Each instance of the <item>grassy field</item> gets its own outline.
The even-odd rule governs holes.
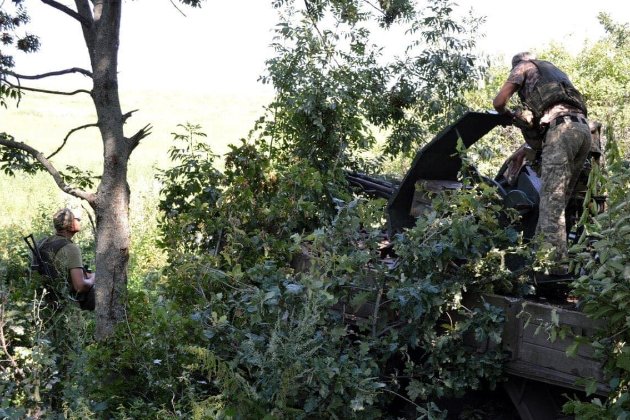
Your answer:
[[[159,188],[155,180],[156,168],[166,168],[168,164],[167,151],[172,143],[172,133],[179,130],[177,125],[187,123],[200,124],[207,135],[207,140],[217,155],[224,155],[229,145],[246,136],[270,99],[262,96],[232,96],[190,93],[124,92],[120,94],[124,112],[138,109],[125,125],[125,135],[130,136],[146,124],[152,124],[151,135],[142,141],[131,157],[129,171],[129,180],[132,192],[132,220],[145,217],[134,212],[142,212],[146,205],[146,201],[155,202]],[[94,123],[96,119],[92,103],[87,94],[69,97],[29,93],[22,98],[18,108],[0,109],[2,125],[0,130],[15,136],[16,140],[25,142],[48,154],[55,150],[62,142],[69,130],[82,125]],[[66,205],[78,207],[81,203],[58,190],[51,177],[46,174],[31,176],[20,174],[14,178],[1,174],[0,179],[0,209],[5,216],[0,224],[5,224],[16,217],[26,221],[36,217],[41,211]],[[53,159],[53,163],[61,170],[68,164],[100,174],[102,165],[102,146],[98,131],[94,126],[77,132],[70,137],[64,151]]]

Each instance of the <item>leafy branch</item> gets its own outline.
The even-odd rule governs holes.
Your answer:
[[[8,299],[6,294],[2,292],[0,303],[0,345],[11,366],[15,371],[17,373],[23,374],[19,368],[18,364],[12,356],[9,350],[4,329],[5,324],[5,307]],[[0,363],[0,367],[4,368]]]

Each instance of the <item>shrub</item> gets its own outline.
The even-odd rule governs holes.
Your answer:
[[[498,349],[480,353],[466,341],[469,335],[481,341],[500,342],[503,317],[499,310],[488,305],[474,311],[463,307],[462,294],[479,290],[489,291],[501,284],[510,288],[518,280],[505,264],[507,254],[519,252],[519,237],[514,230],[499,223],[501,209],[495,190],[486,186],[466,187],[458,194],[436,197],[434,209],[414,227],[392,241],[399,261],[395,269],[382,262],[380,245],[384,237],[384,201],[356,199],[338,203],[334,217],[328,219],[321,210],[323,175],[307,166],[277,162],[261,152],[262,142],[233,149],[227,158],[225,175],[217,175],[207,189],[219,191],[217,200],[202,208],[196,207],[163,220],[163,233],[184,232],[186,224],[220,227],[220,231],[192,229],[201,244],[220,236],[214,248],[167,249],[170,263],[163,284],[165,296],[197,324],[203,339],[187,347],[194,360],[186,369],[186,377],[204,377],[203,391],[193,400],[193,412],[200,416],[272,416],[298,418],[327,416],[377,418],[391,414],[391,403],[405,401],[422,413],[440,411],[430,402],[494,384],[501,376],[502,355]],[[177,184],[165,182],[162,207],[182,199],[176,194],[187,181],[182,178]],[[371,307],[370,313],[351,321],[344,312],[352,313]],[[195,200],[194,193],[185,190],[187,200]]]

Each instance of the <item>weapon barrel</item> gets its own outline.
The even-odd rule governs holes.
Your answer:
[[[394,193],[396,187],[393,183],[361,173],[346,171],[346,178],[350,184],[361,188],[365,193],[379,197],[389,199]]]

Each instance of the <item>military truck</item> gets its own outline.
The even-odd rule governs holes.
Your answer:
[[[540,295],[524,298],[487,294],[465,296],[465,304],[473,307],[486,302],[503,309],[506,321],[501,346],[507,358],[505,369],[507,379],[503,384],[519,416],[524,420],[561,419],[562,394],[582,391],[584,387],[580,380],[595,380],[598,395],[605,396],[608,390],[600,362],[594,357],[592,348],[581,346],[574,357],[567,356],[567,350],[573,342],[571,338],[551,340],[544,328],[553,322],[577,335],[590,337],[601,325],[577,310],[575,303],[569,300],[556,300],[552,303]],[[418,151],[409,170],[401,182],[392,182],[354,173],[347,174],[349,182],[371,195],[388,199],[388,220],[390,235],[411,227],[431,204],[431,192],[462,189],[458,176],[463,164],[456,150],[460,140],[467,149],[496,127],[511,125],[511,117],[490,112],[468,112],[453,124],[443,130],[430,142]],[[520,228],[525,239],[532,238],[537,223],[539,195],[541,183],[536,166],[536,156],[532,154],[530,162],[518,169],[515,176],[509,176],[509,159],[492,178],[477,174],[478,180],[495,186],[506,207],[516,209],[520,214]],[[566,210],[568,241],[574,240],[571,231],[581,214],[585,188],[591,161],[598,159],[599,144],[596,144]],[[486,350],[487,343],[476,343],[480,351]],[[604,197],[594,197],[598,204],[603,207]]]

